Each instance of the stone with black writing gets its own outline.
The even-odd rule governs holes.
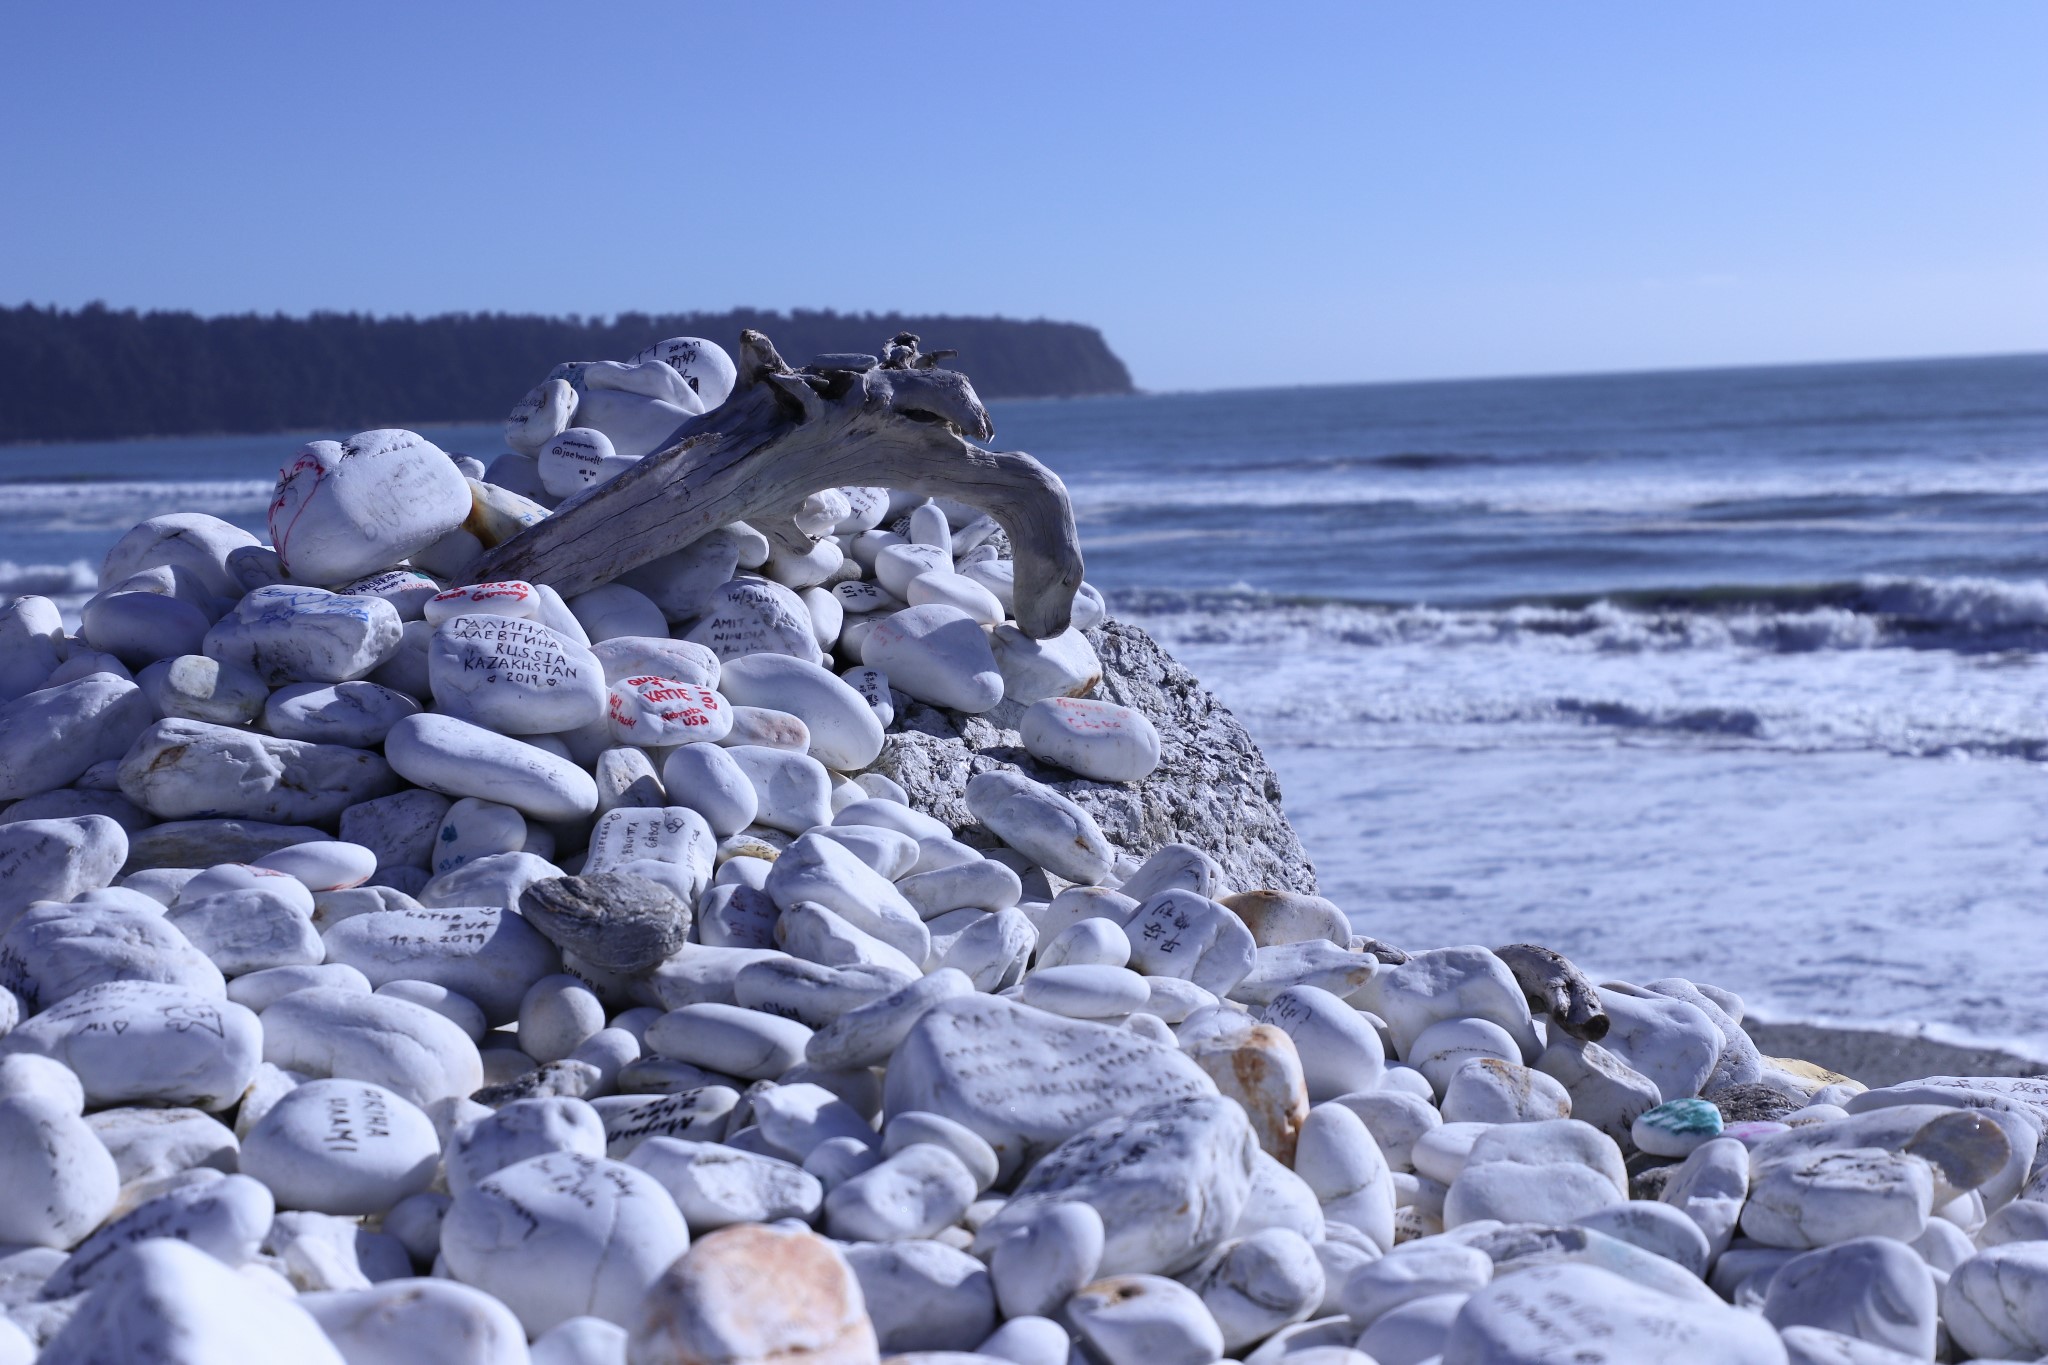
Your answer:
[[[269,888],[254,887],[195,897],[182,895],[164,917],[228,976],[233,977],[272,968],[315,965],[324,961],[325,949],[308,913]]]
[[[417,569],[401,567],[369,574],[339,586],[336,590],[344,595],[378,597],[390,602],[402,622],[422,620],[425,603],[442,591],[438,582],[428,574]]]
[[[174,1188],[144,1201],[99,1229],[79,1245],[44,1286],[44,1297],[61,1298],[92,1289],[121,1250],[136,1243],[156,1238],[173,1238],[206,1252],[227,1267],[237,1267],[255,1258],[276,1210],[272,1194],[261,1182],[246,1175],[230,1174]]]
[[[472,509],[467,480],[443,451],[413,432],[387,429],[362,432],[345,442],[308,442],[281,470],[269,514],[270,538],[286,570],[300,583],[337,584],[397,563],[461,525]]]
[[[307,1082],[281,1097],[249,1133],[242,1146],[241,1171],[269,1187],[280,1207],[346,1215],[381,1213],[399,1200],[424,1190],[433,1179],[441,1148],[432,1123],[416,1105],[380,1086],[351,1079],[320,1079]]]
[[[515,1100],[458,1128],[449,1138],[444,1158],[449,1191],[458,1197],[498,1171],[522,1161],[556,1152],[570,1152],[598,1158],[605,1155],[606,1137],[603,1120],[586,1101],[565,1095]]]
[[[1570,1263],[1535,1266],[1500,1278],[1474,1293],[1458,1313],[1442,1348],[1443,1365],[1513,1365],[1566,1358],[1592,1365],[1629,1365],[1656,1360],[1681,1360],[1699,1365],[1784,1365],[1787,1354],[1774,1329],[1758,1315],[1710,1301],[1686,1300],[1632,1283],[1618,1274],[1589,1265]]]
[[[1223,905],[1191,891],[1172,889],[1145,900],[1123,929],[1132,947],[1131,968],[1147,976],[1169,976],[1188,980],[1218,996],[1226,995],[1251,972],[1258,953],[1249,929]]]
[[[463,614],[448,618],[436,626],[429,652],[429,674],[437,710],[502,734],[550,734],[588,725],[603,716],[606,696],[601,667],[588,648],[537,621],[494,615]]]
[[[344,1356],[289,1294],[253,1291],[251,1278],[172,1236],[141,1240],[107,1262],[98,1282],[37,1358],[47,1365],[98,1365],[102,1362],[152,1361],[172,1365],[201,1365],[233,1361],[291,1361],[295,1365],[344,1365]]]
[[[607,1145],[606,1155],[615,1160],[627,1158],[644,1140],[663,1136],[715,1142],[724,1134],[741,1095],[729,1085],[708,1083],[663,1095],[626,1095],[603,1098],[593,1103],[605,1125]]]
[[[958,1121],[988,1141],[1002,1163],[1004,1177],[1092,1124],[1124,1109],[1135,1094],[1162,1099],[1213,1094],[1216,1087],[1198,1065],[1178,1051],[1112,1026],[1066,1019],[997,997],[970,995],[938,1002],[918,1019],[894,1053],[885,1081],[886,1112],[926,1111]]]
[[[29,1052],[57,1059],[76,1073],[94,1107],[128,1103],[161,1103],[217,1111],[232,1105],[252,1078],[263,1046],[263,1031],[254,1013],[237,1004],[169,984],[143,981],[114,981],[81,990],[20,1025],[0,1042],[0,1052]]]
[[[393,769],[408,781],[452,797],[472,796],[512,806],[539,820],[572,820],[596,811],[597,788],[588,771],[543,749],[448,716],[421,714],[400,720],[387,737],[386,755]]]
[[[733,579],[712,592],[697,623],[685,638],[709,649],[723,662],[756,652],[784,653],[814,664],[823,659],[809,611],[791,589],[764,579]]]
[[[226,992],[222,972],[161,914],[123,902],[50,903],[37,904],[17,916],[0,937],[0,985],[17,995],[30,1011],[46,1009],[86,989],[113,981],[162,982],[204,997],[220,999]]]
[[[163,820],[227,817],[279,823],[323,823],[336,820],[345,808],[391,792],[398,783],[383,758],[368,750],[274,738],[197,721],[169,719],[156,722],[139,736],[122,761],[119,774],[124,796]]]
[[[637,862],[650,861],[671,865],[689,872],[689,889],[683,895],[692,904],[713,875],[716,841],[711,829],[697,812],[684,806],[669,807],[615,810],[600,817],[590,837],[584,872],[589,875],[625,870]]]
[[[0,921],[39,901],[65,901],[111,884],[129,854],[128,836],[118,823],[104,816],[88,815],[56,819],[22,820],[0,824]]]
[[[314,586],[276,585],[252,590],[208,631],[200,653],[246,668],[273,687],[301,681],[340,682],[364,678],[396,653],[404,632],[396,611],[384,598],[341,595]]]
[[[544,444],[538,455],[538,475],[545,490],[556,498],[566,498],[615,478],[637,463],[636,459],[619,454],[611,441],[603,432],[587,427],[570,427]]]
[[[148,697],[132,680],[97,672],[86,677],[42,687],[0,705],[0,800],[15,800],[68,786],[96,764],[121,757],[154,719]]]
[[[324,935],[328,960],[354,966],[376,986],[400,979],[426,980],[457,992],[477,1003],[493,1026],[516,1020],[521,999],[534,982],[560,970],[559,954],[553,945],[516,911],[491,905],[442,908],[396,909],[355,916],[334,925]]]
[[[559,1152],[528,1159],[500,1170],[457,1196],[442,1227],[442,1257],[455,1278],[488,1292],[511,1306],[530,1335],[539,1335],[567,1318],[587,1314],[624,1325],[634,1322],[639,1303],[660,1276],[688,1247],[690,1234],[674,1202],[650,1174],[619,1162],[575,1152]]]
[[[891,615],[870,631],[861,647],[861,662],[884,671],[895,688],[929,705],[970,713],[987,712],[1004,699],[1003,678],[983,627],[972,616],[956,607],[935,604],[907,608]]]
[[[626,1161],[653,1176],[674,1199],[694,1236],[737,1223],[766,1223],[791,1218],[808,1221],[817,1214],[825,1194],[816,1178],[790,1162],[717,1144],[657,1136],[640,1143]]]
[[[427,1007],[390,996],[323,987],[296,991],[273,1002],[262,1014],[262,1060],[280,1068],[312,1077],[330,1076],[365,1081],[384,1087],[424,1109],[444,1100],[467,1097],[483,1085],[482,1065],[476,1045],[460,1026]]]
[[[10,1195],[0,1201],[0,1242],[70,1249],[93,1230],[114,1207],[120,1185],[116,1163],[80,1115],[76,1094],[59,1094],[51,1090],[0,1092],[0,1177]]]

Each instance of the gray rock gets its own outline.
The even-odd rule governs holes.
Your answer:
[[[1111,620],[1085,633],[1102,663],[1103,678],[1093,695],[1141,711],[1160,733],[1162,760],[1150,776],[1138,783],[1099,784],[1038,761],[1026,752],[1016,729],[1023,711],[1007,702],[980,716],[960,715],[912,702],[903,708],[874,768],[904,786],[913,806],[963,831],[962,839],[985,849],[998,842],[970,816],[963,796],[970,778],[1008,766],[1046,785],[1088,811],[1117,850],[1140,860],[1167,842],[1189,843],[1216,858],[1231,886],[1315,892],[1315,869],[1282,811],[1278,778],[1240,722],[1185,668],[1135,625]]]
[[[520,910],[529,923],[564,950],[601,969],[626,974],[642,973],[681,949],[690,926],[691,910],[669,889],[643,877],[611,871],[586,876],[551,878],[535,883],[520,894]]]

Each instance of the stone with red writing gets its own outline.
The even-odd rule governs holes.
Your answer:
[[[647,1291],[689,1246],[689,1233],[674,1201],[651,1175],[617,1161],[566,1151],[531,1158],[498,1171],[457,1195],[442,1228],[442,1256],[451,1275],[506,1302],[534,1336],[569,1318],[589,1314],[624,1326],[632,1322]]]
[[[702,616],[685,638],[710,649],[722,662],[758,652],[784,653],[811,663],[820,663],[823,657],[809,610],[791,589],[762,579],[744,578],[729,581],[711,593]]]
[[[225,999],[203,995],[175,985],[144,981],[114,981],[81,990],[22,1024],[0,1041],[0,1053],[26,1052],[51,1057],[77,1073],[91,1107],[138,1103],[181,1105],[216,1112],[233,1104],[247,1087],[261,1058],[263,1031],[254,1013]]]
[[[429,675],[437,710],[506,735],[557,733],[593,723],[603,717],[606,692],[600,664],[587,647],[536,621],[491,615],[465,614],[448,618],[436,626],[429,652]]]
[[[441,1149],[433,1124],[418,1107],[384,1087],[352,1079],[320,1079],[307,1082],[281,1097],[242,1141],[240,1172],[261,1181],[276,1198],[278,1207],[344,1215],[380,1214],[405,1197],[424,1191],[433,1180]]]
[[[658,675],[635,675],[609,686],[604,713],[616,743],[642,748],[661,748],[698,743],[717,743],[733,731],[733,709],[726,698],[710,688]]]
[[[1037,758],[1094,780],[1108,782],[1142,781],[1157,767],[1160,759],[1160,740],[1156,728],[1139,710],[1105,701],[1057,695],[1030,703],[1018,727],[1025,750]]]
[[[493,1027],[515,1020],[525,991],[536,981],[561,970],[556,947],[514,910],[495,905],[440,908],[402,908],[357,915],[333,925],[324,936],[328,960],[356,967],[376,986],[400,979],[428,980],[461,994],[478,1004]]]
[[[472,511],[468,481],[443,451],[414,432],[388,429],[362,432],[345,442],[309,442],[281,469],[268,520],[271,540],[286,570],[300,583],[337,584],[394,565],[462,524]]]
[[[700,686],[717,688],[721,677],[721,664],[717,655],[701,644],[658,636],[617,636],[597,641],[590,648],[600,662],[608,685],[638,675],[666,677]]]
[[[535,586],[522,580],[498,580],[464,585],[447,589],[432,596],[422,605],[422,619],[430,626],[437,626],[459,615],[488,615],[529,620],[540,620],[544,605]]]

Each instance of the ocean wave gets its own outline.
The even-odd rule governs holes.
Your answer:
[[[252,515],[262,512],[276,489],[273,481],[249,479],[225,480],[29,480],[0,483],[0,517],[9,522],[33,523],[40,529],[68,525],[125,525],[167,510],[228,515]]]
[[[1110,594],[1115,611],[1139,620],[1170,644],[1309,644],[1318,641],[1363,648],[1424,644],[1452,646],[1547,642],[1579,650],[1617,651],[1747,649],[1787,653],[1896,647],[1984,651],[2048,651],[2048,582],[1963,578],[1870,577],[1849,582],[1811,585],[1641,590],[1588,599],[1556,599],[1464,607],[1445,607],[1278,596],[1240,588],[1219,590],[1133,589]]]
[[[30,563],[25,564],[0,559],[0,604],[22,595],[39,595],[61,600],[81,594],[89,595],[97,590],[97,572],[94,566],[81,558],[65,564]]]

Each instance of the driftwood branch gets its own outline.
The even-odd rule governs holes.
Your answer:
[[[827,356],[800,372],[785,364],[765,335],[750,330],[742,334],[738,381],[725,404],[680,426],[668,445],[617,477],[568,499],[548,518],[489,551],[474,570],[480,579],[516,578],[546,583],[565,595],[581,593],[696,540],[727,523],[760,519],[776,526],[778,542],[794,537],[802,550],[816,544],[791,527],[789,515],[809,493],[840,486],[879,485],[966,502],[990,513],[1009,535],[1015,558],[1015,616],[1023,633],[1040,639],[1066,630],[1084,568],[1071,506],[1060,478],[1029,455],[989,451],[974,443],[993,435],[988,414],[964,375],[934,366],[941,353],[921,354],[909,333],[892,339],[880,360],[873,356]]]

